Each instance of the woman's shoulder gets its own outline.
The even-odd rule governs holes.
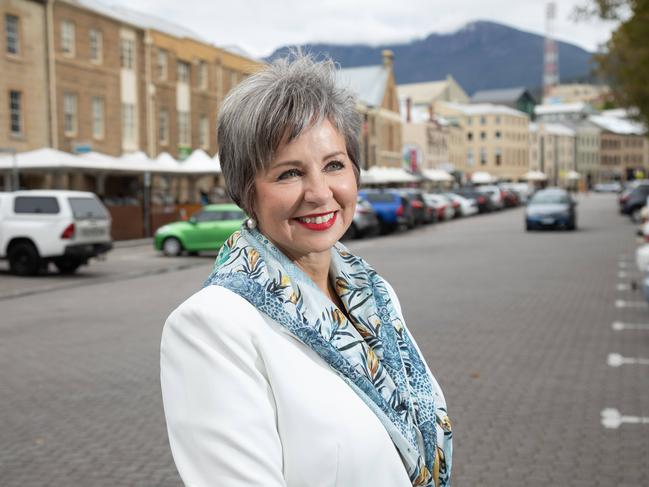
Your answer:
[[[227,337],[244,339],[250,335],[258,333],[260,324],[263,323],[263,318],[259,311],[241,296],[221,286],[213,285],[205,287],[188,298],[171,312],[165,323],[163,334],[163,341],[170,336],[182,336],[191,335],[197,338],[211,342],[223,340]]]

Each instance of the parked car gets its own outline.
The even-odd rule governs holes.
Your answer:
[[[376,213],[380,223],[381,233],[386,233],[395,230],[401,226],[405,226],[411,229],[415,224],[415,220],[413,211],[409,201],[396,190],[376,190],[366,189],[358,193],[371,204]]]
[[[453,219],[455,214],[455,210],[453,209],[452,202],[445,196],[441,194],[437,193],[425,193],[426,203],[435,208],[437,217],[437,221],[445,221]]]
[[[445,193],[444,195],[448,198],[454,203],[457,203],[459,211],[460,216],[464,217],[469,216],[475,215],[479,212],[477,201],[473,199],[466,198],[457,194],[453,193]]]
[[[490,199],[492,208],[494,210],[500,210],[504,208],[504,202],[503,197],[501,191],[499,187],[495,185],[482,185],[475,188],[477,192],[486,195]]]
[[[374,234],[379,232],[380,228],[380,223],[376,213],[369,201],[359,195],[357,201],[354,217],[350,226],[343,237],[343,239],[352,239]]]
[[[436,214],[435,209],[426,203],[424,192],[418,189],[405,189],[400,191],[402,195],[408,198],[413,209],[413,213],[415,217],[415,225],[432,223],[436,221]]]
[[[593,186],[593,190],[596,192],[609,193],[618,193],[622,191],[622,184],[618,181],[608,181],[604,182],[598,183]]]
[[[61,273],[72,274],[82,265],[87,264],[90,258],[99,256],[109,251],[113,246],[110,232],[111,228],[111,219],[108,211],[96,195],[90,192],[54,190],[25,190],[12,192],[0,193],[0,258],[8,260],[11,272],[20,275],[35,275],[51,261]]]
[[[647,198],[649,195],[649,184],[639,184],[623,194],[623,195],[620,199],[620,213],[627,215],[635,222],[640,222],[640,214],[642,209],[646,204]]]
[[[180,221],[164,225],[155,231],[154,244],[156,250],[160,250],[167,256],[181,255],[183,251],[194,252],[213,250],[219,249],[233,232],[239,229],[246,217],[245,213],[236,204],[211,204],[203,207],[195,213],[186,221]]]
[[[517,207],[520,203],[520,199],[517,193],[513,189],[505,188],[500,189],[503,200],[504,207],[509,208]]]
[[[527,203],[532,193],[532,189],[528,183],[501,183],[499,186],[503,189],[514,191],[518,197],[520,203],[523,204]]]
[[[527,206],[525,217],[525,226],[527,231],[534,229],[551,227],[558,228],[565,228],[569,230],[575,230],[577,226],[576,203],[567,191],[559,188],[549,188],[536,192],[529,202]]]
[[[480,213],[488,212],[494,210],[490,199],[487,195],[477,192],[474,187],[464,187],[453,190],[453,192],[468,199],[475,200],[478,207]]]

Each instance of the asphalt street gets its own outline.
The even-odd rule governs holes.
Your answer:
[[[406,320],[444,391],[454,428],[455,446],[453,481],[454,486],[598,486],[637,487],[649,485],[649,365],[642,360],[649,358],[649,309],[632,283],[640,277],[633,262],[636,240],[634,227],[617,213],[614,195],[580,196],[578,232],[524,232],[523,208],[442,224],[385,237],[352,242],[349,248],[361,255],[391,282],[400,298]],[[115,249],[104,262],[93,262],[74,278],[49,274],[27,281],[0,271],[0,487],[62,486],[116,486],[161,487],[181,485],[168,447],[159,387],[158,348],[162,325],[172,309],[200,288],[212,265],[212,256],[165,259],[147,245]]]

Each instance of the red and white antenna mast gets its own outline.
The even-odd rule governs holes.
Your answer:
[[[548,96],[550,89],[559,84],[558,53],[558,49],[554,39],[554,21],[556,17],[556,2],[549,2],[546,7],[545,41],[544,44],[544,59],[543,82],[543,92],[544,96]]]

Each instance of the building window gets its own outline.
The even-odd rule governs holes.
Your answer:
[[[198,66],[198,87],[203,90],[206,90],[208,87],[208,67],[206,61],[199,61]]]
[[[487,154],[485,149],[483,148],[481,148],[480,153],[480,161],[481,165],[486,165],[487,163]]]
[[[468,149],[467,152],[467,165],[471,167],[472,166],[474,166],[474,162],[473,153],[472,149]]]
[[[122,103],[122,136],[123,144],[135,144],[135,108],[134,104],[130,103]]]
[[[65,135],[75,135],[77,131],[77,95],[72,93],[64,93],[63,107],[64,113],[64,131]]]
[[[168,76],[168,54],[166,50],[162,49],[158,49],[157,54],[157,61],[156,65],[157,73],[157,78],[160,80],[167,80]]]
[[[178,111],[178,145],[182,147],[187,147],[191,145],[190,132],[190,121],[189,112],[185,111]]]
[[[75,24],[70,21],[64,20],[61,24],[61,49],[64,55],[72,58],[75,54]]]
[[[199,129],[199,141],[200,147],[204,149],[208,149],[210,144],[209,137],[209,120],[207,115],[203,114],[200,116]]]
[[[496,139],[500,139],[501,137],[501,133],[500,131],[496,131],[495,133],[495,137]]]
[[[169,142],[169,113],[167,109],[164,108],[160,110],[159,117],[159,141],[161,145],[167,145]]]
[[[238,84],[239,80],[237,72],[233,71],[231,71],[230,74],[230,84],[231,88],[235,87]]]
[[[180,83],[189,83],[190,77],[190,67],[189,63],[182,61],[177,61],[177,81]]]
[[[501,118],[498,114],[495,118],[495,124],[500,124],[501,122]]]
[[[134,50],[135,48],[133,39],[124,38],[120,38],[120,64],[123,69],[133,70],[134,66],[134,57],[135,53]]]
[[[10,135],[19,136],[23,134],[22,100],[22,92],[11,90],[9,93],[9,102],[10,124]]]
[[[473,140],[473,134],[472,132],[468,132],[467,135],[467,140],[469,141]]]
[[[501,150],[500,148],[496,148],[495,153],[495,164],[496,166],[500,166],[501,164]]]
[[[480,119],[480,123],[481,125],[485,125],[486,123],[486,118],[485,116],[481,116]]]
[[[486,132],[482,131],[480,134],[480,139],[482,140],[486,140]]]
[[[467,125],[470,125],[468,126],[472,125],[472,117],[468,116],[466,120],[467,121]]]
[[[98,139],[103,139],[104,135],[104,99],[101,97],[92,97],[92,128],[93,138]]]
[[[6,14],[5,17],[6,43],[6,49],[7,53],[14,55],[20,55],[20,40],[19,23],[19,19],[16,15]]]
[[[96,29],[90,29],[89,34],[89,41],[90,57],[91,61],[98,64],[102,62],[103,54],[103,37],[102,32]]]

